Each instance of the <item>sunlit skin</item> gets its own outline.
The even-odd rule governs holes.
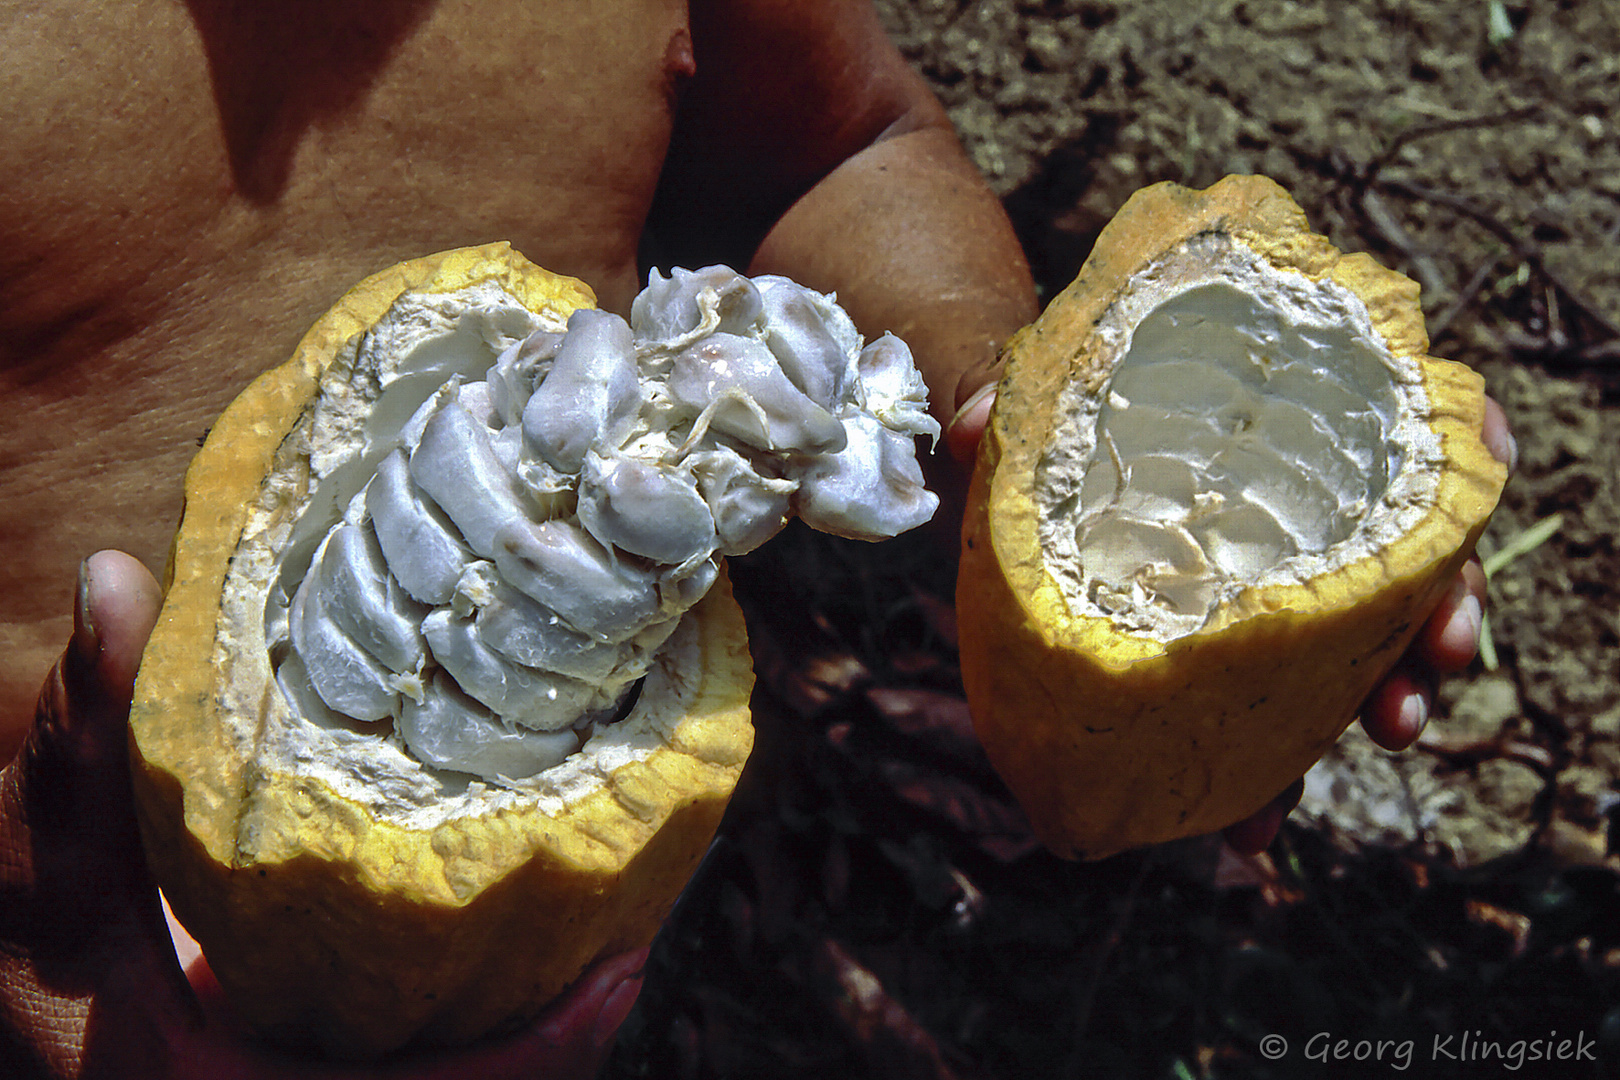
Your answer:
[[[313,4],[297,0],[129,0],[123,4],[0,0],[0,401],[0,729],[0,761],[29,736],[0,791],[0,1072],[21,1076],[421,1076],[590,1075],[639,986],[639,956],[611,958],[592,970],[545,1021],[503,1043],[385,1072],[312,1066],[261,1052],[240,1039],[200,958],[181,971],[136,840],[122,755],[130,679],[159,602],[155,579],[179,515],[183,471],[212,420],[253,377],[287,357],[303,331],[351,284],[393,263],[433,251],[505,238],[539,264],[589,282],[605,306],[623,312],[639,284],[641,263],[696,265],[723,261],[835,291],[868,337],[891,329],[912,344],[942,423],[993,378],[996,346],[1037,312],[1028,270],[1000,206],[964,156],[938,103],[887,40],[864,0],[598,0],[588,5],[456,0]],[[1431,674],[1471,658],[1478,624],[1473,584],[1436,613],[1409,668],[1373,695],[1367,727],[1384,744],[1410,743]],[[931,467],[954,516],[987,402],[981,397],[951,426],[950,447]],[[1234,835],[1239,847],[1265,843],[1285,812],[1274,807]]]

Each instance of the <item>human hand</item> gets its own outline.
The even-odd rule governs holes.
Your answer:
[[[21,1077],[192,1077],[431,1080],[471,1077],[589,1077],[600,1067],[639,990],[645,951],[608,959],[586,973],[538,1022],[497,1042],[380,1065],[338,1065],[300,1060],[256,1044],[233,1018],[204,959],[194,958],[183,971],[140,845],[128,776],[126,723],[136,668],[161,604],[159,587],[139,561],[117,552],[100,552],[82,566],[72,640],[42,691],[34,724],[22,751],[0,776],[0,1074]]]
[[[1467,562],[1449,591],[1420,630],[1408,652],[1368,697],[1361,710],[1362,727],[1374,742],[1388,750],[1404,750],[1419,738],[1428,720],[1437,675],[1466,668],[1477,653],[1483,617],[1485,575],[1476,556]],[[946,448],[960,462],[971,462],[987,424],[995,392],[992,370],[971,373],[959,394],[961,406],[945,433]],[[1240,854],[1256,854],[1267,847],[1302,795],[1303,781],[1297,781],[1254,816],[1224,829],[1225,841]],[[1486,448],[1512,470],[1517,451],[1504,413],[1495,401],[1487,398],[1482,434]]]

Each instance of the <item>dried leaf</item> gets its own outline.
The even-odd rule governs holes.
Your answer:
[[[901,799],[935,816],[954,828],[987,854],[1003,862],[1012,862],[1033,852],[1040,847],[1021,809],[1008,798],[1000,798],[965,780],[904,761],[889,759],[879,763],[879,772]]]
[[[1255,889],[1266,907],[1274,908],[1295,904],[1304,899],[1303,891],[1284,882],[1270,856],[1264,852],[1250,856],[1240,855],[1222,844],[1211,884],[1218,890]]]
[[[874,687],[867,690],[865,697],[880,716],[894,729],[905,735],[922,738],[950,756],[970,760],[978,767],[988,766],[974,732],[966,700],[962,696],[921,689]]]
[[[1513,943],[1512,956],[1522,955],[1528,942],[1531,929],[1531,920],[1529,916],[1480,899],[1470,898],[1465,901],[1465,909],[1468,920],[1476,925],[1497,929],[1508,935]]]
[[[951,1068],[933,1035],[918,1023],[901,1002],[889,994],[876,974],[858,962],[843,946],[829,937],[822,940],[818,963],[839,989],[834,1011],[880,1067],[874,1074],[900,1078],[913,1077],[931,1080],[955,1080],[957,1073]]]

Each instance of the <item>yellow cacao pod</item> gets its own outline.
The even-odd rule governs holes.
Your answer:
[[[1202,192],[1162,183],[1136,193],[1103,232],[1077,279],[1005,347],[1006,365],[968,497],[958,595],[963,678],[980,740],[1047,845],[1062,855],[1089,858],[1222,828],[1252,815],[1319,759],[1410,642],[1471,551],[1498,499],[1506,473],[1480,440],[1485,404],[1481,378],[1463,365],[1432,358],[1414,283],[1361,254],[1344,255],[1307,228],[1303,212],[1277,184],[1260,177],[1230,177]]]
[[[596,727],[566,762],[514,787],[425,770],[402,751],[387,721],[313,723],[280,693],[272,670],[264,614],[279,562],[300,543],[298,521],[321,497],[317,476],[379,420],[374,374],[360,371],[356,356],[384,320],[414,348],[407,363],[423,369],[470,351],[487,363],[502,343],[545,325],[560,330],[571,311],[595,306],[588,287],[538,268],[502,243],[409,261],[361,282],[309,330],[289,362],[256,380],[219,419],[187,474],[185,514],[174,545],[163,611],[143,658],[130,720],[133,777],[143,837],[155,876],[241,1016],[267,1035],[349,1058],[375,1057],[403,1046],[467,1042],[534,1016],[593,960],[648,945],[710,841],[753,743],[748,705],[752,676],[744,625],[722,576],[659,650],[627,715]],[[390,684],[421,696],[408,672]],[[399,384],[439,378],[416,370]]]

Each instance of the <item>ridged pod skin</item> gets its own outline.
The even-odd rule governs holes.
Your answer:
[[[681,673],[687,707],[660,747],[611,771],[602,786],[551,815],[536,807],[508,809],[414,830],[384,821],[316,781],[262,769],[230,738],[218,713],[215,643],[223,583],[251,504],[282,445],[314,398],[320,375],[350,338],[368,328],[406,291],[450,292],[484,282],[497,282],[532,311],[568,312],[595,304],[588,287],[531,265],[503,243],[445,253],[391,267],[356,286],[309,331],[288,363],[259,377],[222,415],[186,475],[186,511],[174,545],[163,612],[143,658],[131,713],[131,753],[138,812],[150,864],[178,916],[196,937],[238,1013],[268,1036],[346,1058],[375,1058],[407,1045],[464,1043],[532,1018],[592,961],[648,945],[707,847],[753,743],[748,703],[753,679],[744,623],[723,578],[693,612],[700,663]]]
[[[1362,701],[1399,658],[1473,550],[1505,483],[1505,469],[1480,441],[1485,405],[1482,380],[1464,365],[1431,358],[1414,283],[1361,254],[1345,255],[1308,229],[1302,211],[1277,184],[1261,177],[1229,177],[1203,192],[1162,183],[1136,193],[1103,232],[1078,278],[1005,348],[1006,368],[977,462],[965,522],[957,596],[963,676],[978,736],[1047,847],[1066,857],[1098,859],[1127,849],[1212,832],[1249,817],[1305,772],[1349,725]],[[1107,359],[1095,327],[1138,271],[1189,239],[1223,233],[1277,268],[1337,282],[1357,294],[1393,355],[1418,358],[1443,463],[1434,504],[1418,523],[1380,551],[1299,584],[1251,586],[1200,630],[1167,642],[1118,628],[1111,619],[1075,614],[1046,568],[1039,533],[1034,477],[1063,391],[1073,380],[1100,381]]]

